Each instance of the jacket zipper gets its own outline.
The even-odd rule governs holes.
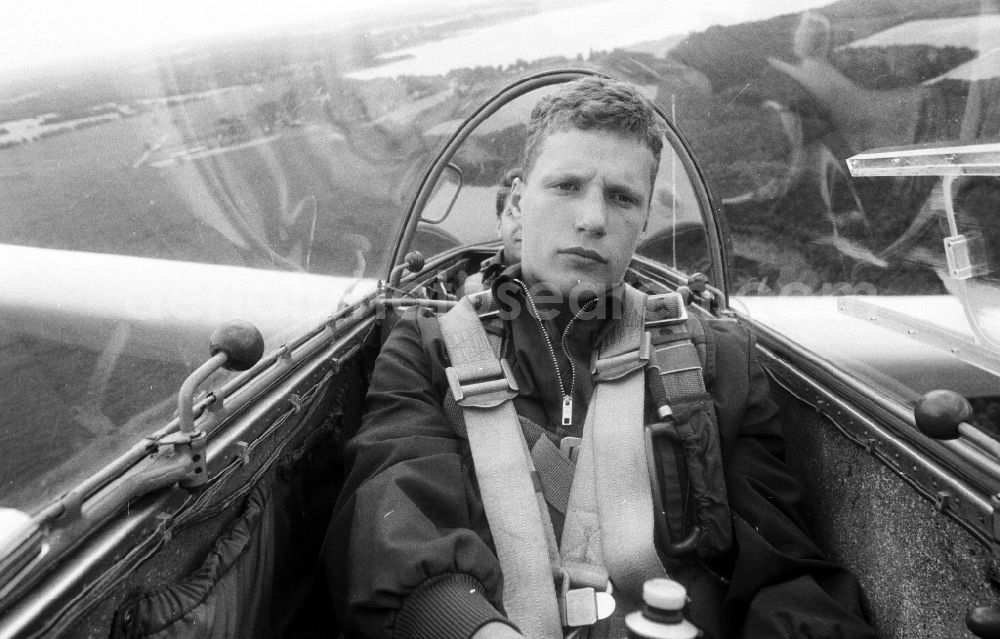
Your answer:
[[[567,338],[576,320],[593,305],[597,302],[596,298],[589,301],[580,308],[567,323],[560,340],[562,350],[570,365],[570,381],[569,388],[566,387],[552,343],[550,335],[539,315],[535,303],[526,286],[521,280],[514,279],[515,283],[521,287],[527,299],[533,315],[545,340],[556,375],[559,381],[562,398],[561,426],[572,426],[573,410],[573,403],[572,394],[575,387],[576,367],[568,349]]]

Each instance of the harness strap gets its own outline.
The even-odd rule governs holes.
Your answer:
[[[462,407],[478,483],[484,498],[484,507],[504,576],[503,602],[508,615],[527,637],[534,639],[557,639],[562,637],[560,614],[554,593],[552,558],[548,540],[552,533],[543,497],[536,491],[532,479],[536,476],[511,398],[516,394],[516,386],[508,368],[498,361],[476,313],[467,298],[463,299],[439,321],[452,365],[447,371],[456,403]],[[507,390],[498,390],[501,381],[506,382]],[[482,389],[477,394],[469,388]]]
[[[659,370],[666,407],[679,397],[704,393],[700,354],[685,329],[687,317],[680,296],[661,295],[650,299],[652,319],[644,325],[656,332],[657,349],[651,352],[650,335],[643,331],[647,297],[626,285],[623,318],[614,324],[592,366],[595,385],[575,465],[536,425],[518,417],[510,400],[516,395],[516,384],[506,362],[498,359],[501,349],[499,332],[483,329],[495,315],[495,303],[488,291],[462,301],[439,321],[452,365],[446,370],[451,388],[445,399],[445,412],[455,424],[464,422],[488,519],[505,578],[504,607],[510,617],[530,639],[561,638],[561,625],[578,626],[591,624],[608,614],[598,612],[610,598],[606,590],[609,574],[616,590],[639,602],[645,580],[666,575],[655,546],[656,528],[663,528],[661,498],[654,499],[644,423],[645,366]],[[565,517],[561,548],[557,546],[546,502]],[[612,617],[594,627],[598,634],[615,624]],[[657,309],[657,303],[676,303],[679,309]]]
[[[687,491],[682,494],[676,465],[667,463],[661,467],[665,481],[661,487],[656,477],[650,478],[654,491],[660,493],[654,503],[661,505],[655,511],[660,550],[665,556],[676,557],[699,549],[718,552],[730,547],[732,539],[727,493],[723,475],[717,420],[712,400],[705,387],[702,365],[709,360],[704,325],[699,321],[686,321],[686,313],[678,315],[675,309],[676,303],[665,296],[650,297],[647,309],[653,317],[646,325],[653,329],[653,351],[647,374],[648,387],[661,422],[647,425],[648,446],[651,458],[655,438],[662,437],[668,439],[686,467]],[[685,510],[684,505],[689,499],[694,506],[694,525],[683,537],[687,523],[670,517]]]
[[[588,411],[560,549],[564,559],[606,568],[616,589],[636,601],[641,601],[643,583],[649,578],[667,576],[654,546],[655,535],[652,497],[646,456],[643,426],[644,368],[648,354],[648,336],[644,331],[645,295],[626,285],[624,289],[623,315],[606,337],[593,367],[595,387]]]
[[[537,473],[543,495],[547,503],[561,515],[565,515],[575,468],[575,463],[545,433],[543,428],[525,417],[518,415],[522,432],[529,449],[531,458]],[[452,392],[447,392],[443,402],[443,409],[448,421],[464,432],[466,428],[463,410],[455,401]],[[495,334],[487,332],[488,337],[494,346],[494,353],[499,354],[500,340]]]

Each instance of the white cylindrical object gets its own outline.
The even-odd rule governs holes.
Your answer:
[[[626,624],[630,638],[639,639],[695,639],[701,634],[697,627],[682,617],[681,611],[686,603],[686,589],[678,582],[665,578],[657,578],[645,581],[643,589],[643,599],[650,614],[645,611],[636,611],[626,616]],[[654,620],[649,614],[675,617],[675,621]]]
[[[646,604],[653,608],[672,611],[681,610],[686,603],[686,590],[682,584],[667,578],[655,578],[645,581],[643,588],[643,599]]]

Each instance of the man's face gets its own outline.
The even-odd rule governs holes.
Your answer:
[[[513,211],[511,205],[510,196],[508,196],[507,203],[498,221],[498,232],[502,242],[504,251],[504,255],[507,265],[519,262],[521,258],[522,232],[520,219]]]
[[[647,221],[652,186],[650,178],[655,162],[652,151],[641,142],[604,132],[573,130],[554,132],[542,142],[530,173],[514,183],[511,204],[523,227],[522,266],[524,276],[532,284],[544,282],[560,291],[566,300],[575,290],[602,293],[621,281]]]

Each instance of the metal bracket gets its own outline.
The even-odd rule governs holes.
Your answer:
[[[204,431],[196,431],[192,433],[187,433],[180,431],[168,435],[160,440],[161,452],[168,446],[172,446],[175,455],[183,455],[189,461],[178,480],[180,485],[186,487],[194,487],[206,484],[208,477],[206,456],[207,437]]]
[[[638,348],[613,357],[599,358],[596,351],[592,357],[591,370],[594,383],[617,380],[626,376],[633,372],[643,369],[650,360],[651,346],[651,334],[647,331],[642,334]]]
[[[239,459],[241,464],[244,465],[248,464],[250,460],[249,451],[249,444],[244,441],[237,441],[235,444],[235,458]]]
[[[991,527],[993,540],[995,544],[1000,544],[1000,494],[992,494],[989,500],[991,508],[992,506],[991,521]]]
[[[941,491],[935,492],[933,502],[935,508],[938,512],[942,512],[951,506],[953,499],[953,495],[948,491]]]
[[[964,280],[989,273],[989,269],[985,262],[982,236],[976,235],[964,235],[959,233],[957,222],[957,216],[954,206],[954,198],[953,189],[956,175],[944,175],[942,182],[945,211],[951,235],[943,239],[949,274],[953,279]]]

